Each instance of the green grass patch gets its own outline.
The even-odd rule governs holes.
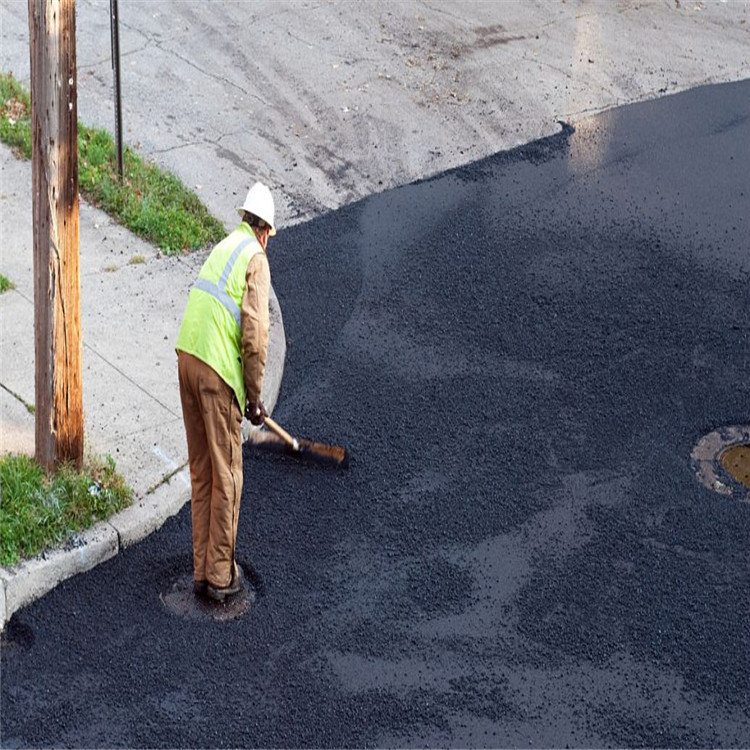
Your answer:
[[[66,464],[52,475],[46,476],[44,470],[30,456],[7,454],[0,457],[0,565],[11,566],[23,559],[32,557],[49,548],[59,545],[72,534],[84,530],[130,504],[132,493],[116,470],[113,458],[87,457],[81,472]]]
[[[4,275],[0,274],[0,294],[15,288],[15,284],[12,282]]]
[[[79,123],[78,139],[79,159],[79,190],[88,202],[102,209],[135,234],[151,242],[168,254],[174,254],[215,244],[226,235],[224,228],[208,211],[195,194],[184,186],[175,176],[144,160],[128,147],[124,147],[124,180],[120,182],[117,172],[117,159],[114,139],[105,131],[87,127]],[[16,153],[31,158],[30,96],[11,74],[0,73],[0,139],[12,147]]]

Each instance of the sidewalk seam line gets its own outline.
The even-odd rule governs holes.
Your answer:
[[[157,403],[174,417],[178,419],[179,415],[172,411],[172,409],[162,402],[138,383],[125,373],[117,366],[111,362],[90,345],[84,342],[84,346],[88,349],[132,384],[142,392]]]
[[[20,402],[26,409],[30,414],[35,414],[35,406],[25,401],[25,399],[18,394],[13,391],[4,384],[0,382],[0,388],[4,389],[5,391]]]
[[[186,460],[185,462],[170,472],[166,474],[155,484],[144,493],[143,498],[147,497],[155,492],[158,488],[167,483],[177,474],[181,471],[188,465],[189,461]]]

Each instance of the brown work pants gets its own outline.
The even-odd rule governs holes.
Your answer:
[[[229,586],[232,577],[243,477],[242,469],[241,412],[233,390],[210,366],[181,350],[178,354],[178,370],[181,401],[187,440],[191,480],[191,507],[194,565],[194,580],[208,580],[211,585],[222,588]]]

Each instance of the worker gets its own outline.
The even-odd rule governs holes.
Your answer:
[[[242,220],[238,227],[211,251],[189,293],[186,308],[176,343],[180,394],[187,441],[191,483],[191,510],[193,553],[193,586],[195,594],[221,602],[243,590],[243,573],[235,558],[237,530],[243,479],[241,424],[243,411],[253,425],[261,425],[267,414],[260,397],[266,359],[269,329],[270,271],[266,253],[269,237],[275,235],[274,202],[269,188],[257,181],[248,191],[244,204],[237,209]]]

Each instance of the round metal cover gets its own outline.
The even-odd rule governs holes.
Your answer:
[[[750,444],[740,444],[729,447],[720,453],[720,459],[723,467],[732,477],[750,489]]]
[[[691,464],[700,483],[712,491],[744,501],[750,501],[750,433],[750,425],[734,425],[719,428],[703,436],[691,452]]]

